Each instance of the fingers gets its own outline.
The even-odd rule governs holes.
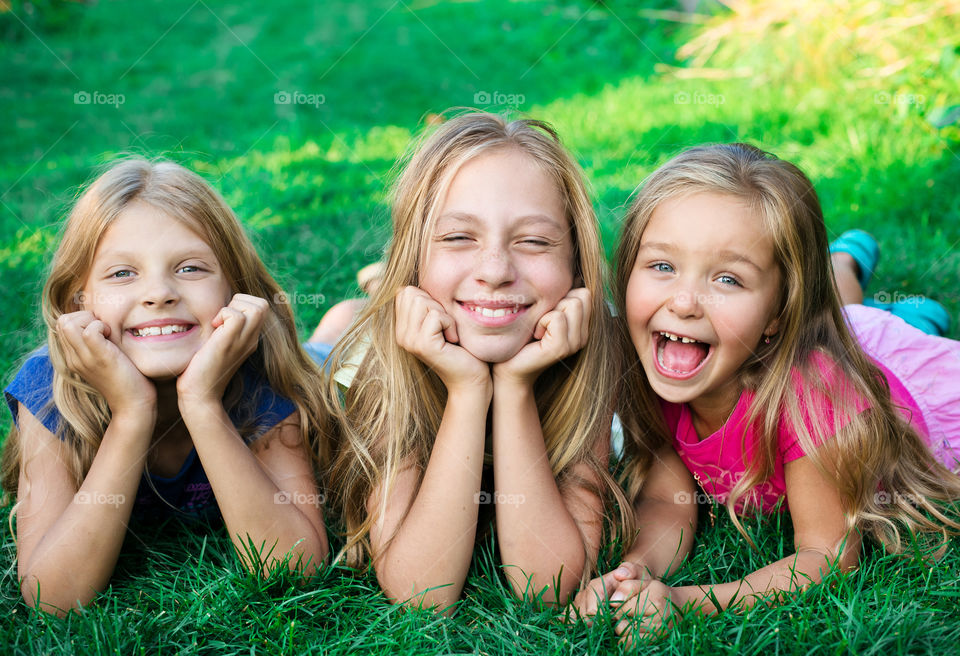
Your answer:
[[[574,601],[574,606],[569,614],[571,620],[578,611],[588,625],[593,624],[592,616],[597,614],[604,603],[616,589],[619,582],[614,577],[611,571],[594,579],[578,593]]]
[[[222,340],[228,344],[238,348],[240,357],[245,359],[256,350],[263,324],[269,311],[269,304],[265,299],[245,294],[236,294],[228,305],[220,310],[211,322],[215,329],[214,335],[222,331]]]
[[[90,367],[100,365],[106,353],[104,349],[106,340],[110,333],[109,327],[97,319],[88,310],[61,315],[58,319],[57,328],[67,365],[72,370],[76,371],[85,367]]]
[[[618,620],[614,628],[619,635],[629,634],[661,636],[666,628],[670,626],[679,616],[672,597],[672,589],[658,581],[653,581],[644,586],[642,590],[627,602],[622,603],[618,609],[616,615]],[[626,583],[621,583],[618,591],[622,589]]]
[[[419,357],[423,356],[442,345],[443,341],[456,343],[458,339],[455,322],[431,296],[417,287],[409,286],[400,290],[395,299],[396,337],[400,346]]]
[[[570,290],[552,311],[546,313],[540,320],[534,330],[534,338],[540,340],[546,349],[554,353],[555,357],[561,359],[579,351],[586,346],[589,335],[589,322],[591,314],[589,289],[581,288]]]
[[[612,603],[617,602],[621,603],[626,601],[633,597],[637,596],[650,582],[646,580],[631,579],[618,582],[616,589],[610,597]]]

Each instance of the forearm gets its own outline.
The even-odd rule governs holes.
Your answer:
[[[298,507],[301,503],[320,504],[319,494],[312,499],[291,498],[290,490],[284,490],[268,476],[252,451],[244,442],[220,403],[188,409],[183,417],[235,548],[246,566],[253,569],[259,559],[266,571],[289,556],[288,564],[291,569],[302,569],[310,565],[317,567],[327,558],[328,548],[325,532],[308,519]],[[279,443],[266,448],[285,448]],[[254,548],[259,555],[249,553]]]
[[[649,499],[642,501],[636,505],[637,528],[637,536],[628,553],[623,557],[623,561],[635,563],[654,577],[658,579],[677,570],[692,549],[696,522],[696,505]]]
[[[495,381],[493,416],[494,470],[497,532],[501,555],[507,576],[516,594],[533,598],[546,588],[543,599],[549,603],[564,603],[579,584],[587,557],[584,537],[564,501],[550,466],[532,387]],[[602,518],[598,512],[596,519],[599,527]]]
[[[89,471],[79,489],[62,513],[43,535],[32,549],[27,562],[20,561],[21,592],[27,604],[58,614],[85,604],[106,587],[113,572],[125,537],[130,516],[143,471],[145,457],[153,428],[153,418],[142,412],[139,417],[115,416],[107,428]],[[30,512],[26,510],[18,518],[18,525],[24,530],[29,530]]]
[[[446,609],[458,600],[469,569],[475,542],[487,412],[490,400],[489,387],[449,393],[444,413],[426,469],[410,507],[385,551],[375,555],[375,566],[379,582],[387,596],[395,600]],[[389,526],[382,526],[383,538],[390,539]]]
[[[703,613],[714,614],[736,603],[748,608],[764,598],[775,597],[778,593],[794,594],[814,583],[819,583],[825,574],[836,567],[837,554],[822,550],[801,550],[751,573],[741,580],[711,585],[697,585],[674,588],[674,601],[678,607],[691,609]]]

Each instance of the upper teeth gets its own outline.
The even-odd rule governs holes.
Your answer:
[[[472,305],[468,308],[480,314],[485,317],[489,317],[493,318],[502,317],[508,314],[519,312],[520,308],[519,306],[515,306],[508,308],[498,308],[496,309]]]
[[[698,341],[690,338],[679,336],[665,331],[661,331],[660,334],[665,337],[673,341],[680,341],[683,343],[694,343]]]
[[[166,325],[164,326],[153,326],[132,330],[134,336],[147,336],[168,335],[173,333],[184,332],[190,329],[190,326],[186,325]]]

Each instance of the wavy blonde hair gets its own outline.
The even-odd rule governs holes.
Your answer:
[[[894,407],[886,378],[865,354],[848,329],[842,313],[828,250],[828,239],[820,203],[810,180],[795,166],[748,144],[728,144],[697,147],[682,153],[656,170],[645,182],[626,215],[615,260],[614,293],[620,317],[625,317],[626,290],[644,231],[655,209],[665,201],[704,192],[732,196],[754,209],[772,238],[782,281],[778,335],[768,344],[761,343],[737,373],[743,386],[756,392],[748,423],[761,439],[746,474],[730,493],[726,506],[738,529],[749,540],[733,509],[741,497],[750,505],[752,488],[770,478],[777,455],[778,424],[785,419],[798,436],[804,452],[840,493],[848,525],[879,541],[889,552],[903,552],[903,531],[930,538],[942,547],[960,525],[944,514],[944,505],[960,499],[960,479],[937,462],[921,437]],[[671,442],[656,396],[645,377],[623,319],[617,321],[618,350],[628,366],[618,408],[625,428],[627,461],[625,472],[629,498],[636,499],[656,449]],[[804,421],[802,407],[813,407],[813,397],[829,395],[835,410],[833,422],[813,422],[812,434]],[[819,354],[836,364],[839,380],[825,381],[813,355]],[[864,400],[871,409],[858,414],[857,405]],[[803,382],[798,387],[791,378],[796,373]]]
[[[43,291],[42,316],[47,328],[49,354],[53,369],[53,405],[62,417],[58,435],[67,447],[65,453],[68,470],[78,488],[86,476],[112,414],[103,396],[67,367],[56,326],[59,316],[82,309],[82,291],[100,239],[113,222],[133,203],[145,203],[199,234],[214,252],[233,293],[243,293],[267,299],[269,306],[257,350],[247,361],[264,376],[275,392],[293,401],[299,411],[301,435],[305,445],[324,463],[329,454],[322,436],[327,430],[328,415],[317,383],[321,374],[299,344],[293,314],[284,294],[263,263],[229,205],[200,176],[172,162],[130,158],[112,164],[81,195],[69,215]],[[6,493],[17,495],[21,456],[19,433],[14,425],[5,443],[2,462],[2,483]],[[227,389],[223,403],[228,408],[254,408],[257,400],[244,393],[241,373],[237,372]],[[249,424],[237,427],[245,437],[257,428]]]
[[[509,121],[495,114],[471,113],[452,118],[412,147],[399,164],[402,170],[392,194],[393,235],[382,280],[368,305],[332,352],[330,368],[335,372],[347,365],[352,353],[367,348],[351,386],[344,390],[331,378],[327,396],[339,427],[338,451],[331,473],[337,504],[346,524],[347,541],[342,554],[350,566],[361,566],[370,554],[369,532],[377,513],[367,513],[367,501],[377,486],[385,486],[384,504],[400,470],[412,463],[423,476],[446,403],[446,391],[438,376],[396,343],[394,297],[402,287],[419,284],[419,270],[424,251],[452,179],[466,162],[498,150],[514,150],[529,156],[550,177],[563,198],[575,245],[575,277],[593,294],[589,340],[583,350],[548,368],[536,382],[535,395],[551,467],[560,485],[584,484],[570,473],[575,465],[586,462],[602,485],[595,492],[607,503],[612,497],[620,501],[621,519],[627,502],[604,462],[598,462],[591,450],[598,436],[609,429],[613,401],[606,396],[615,384],[615,367],[609,351],[610,315],[604,300],[604,263],[595,216],[581,173],[551,127],[539,121],[526,119]]]

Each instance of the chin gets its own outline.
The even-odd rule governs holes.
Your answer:
[[[526,343],[516,344],[504,343],[498,340],[484,339],[480,339],[466,340],[461,342],[461,346],[479,360],[492,364],[496,364],[508,361],[516,355],[523,347]]]
[[[696,398],[697,394],[692,390],[680,388],[676,386],[665,384],[661,381],[652,378],[648,376],[648,381],[655,394],[660,398],[667,402],[677,404],[688,403]]]
[[[165,363],[148,362],[144,363],[138,362],[134,362],[140,372],[148,379],[159,382],[162,381],[174,380],[186,370],[188,363],[165,362]]]

